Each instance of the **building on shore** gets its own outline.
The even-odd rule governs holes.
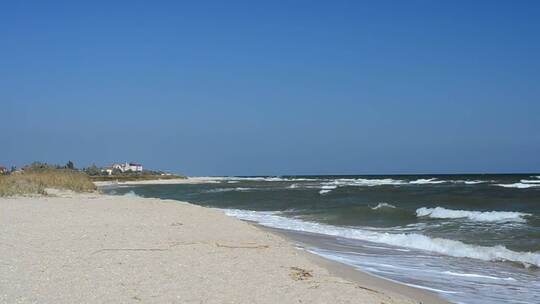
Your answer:
[[[131,163],[125,162],[127,163],[117,164],[119,163],[114,164],[109,167],[104,169],[104,170],[108,175],[112,175],[115,170],[117,170],[123,173],[130,172],[138,173],[142,173],[143,169],[143,168],[142,164],[130,162]]]

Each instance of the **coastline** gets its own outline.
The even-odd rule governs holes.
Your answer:
[[[297,303],[301,300],[305,303],[418,303],[422,297],[407,296],[380,286],[353,280],[334,266],[325,267],[324,262],[316,263],[317,258],[295,248],[289,240],[248,223],[227,216],[217,209],[206,208],[178,201],[96,194],[79,194],[56,191],[55,196],[6,198],[0,199],[4,225],[0,249],[3,257],[1,281],[3,287],[2,302],[112,302],[155,303],[159,302],[208,303],[234,302],[247,303]],[[369,278],[371,283],[381,279]]]
[[[452,303],[442,298],[433,292],[418,288],[413,287],[381,277],[370,274],[354,267],[340,262],[329,259],[308,251],[310,247],[318,246],[319,242],[317,238],[321,237],[328,238],[327,236],[291,231],[263,226],[256,223],[251,223],[261,229],[283,237],[291,242],[297,247],[303,248],[302,252],[313,262],[327,269],[332,274],[371,289],[382,290],[386,293],[396,294],[417,300],[421,303],[444,304]]]
[[[178,184],[194,184],[213,183],[217,183],[217,181],[212,180],[206,177],[186,177],[188,178],[168,179],[142,180],[138,181],[95,181],[94,184],[98,187],[119,186],[140,185],[155,185]]]

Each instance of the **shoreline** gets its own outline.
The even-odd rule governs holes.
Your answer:
[[[449,301],[430,291],[419,288],[409,286],[402,283],[393,281],[386,278],[374,275],[349,265],[323,257],[315,253],[308,251],[310,247],[317,247],[316,242],[317,235],[310,233],[304,233],[269,227],[252,222],[249,222],[261,229],[283,237],[293,243],[296,247],[300,246],[307,257],[315,263],[327,269],[331,273],[347,280],[355,282],[371,289],[382,290],[389,293],[396,294],[408,297],[423,303],[440,304],[452,304]],[[329,236],[320,236],[324,238]]]
[[[133,185],[150,185],[183,184],[192,184],[215,183],[219,183],[209,179],[205,177],[185,177],[187,178],[169,179],[157,179],[151,180],[129,181],[94,181],[93,183],[98,187],[122,186],[124,185],[128,186]]]
[[[170,302],[197,303],[201,301],[209,303],[233,302],[246,303],[329,303],[419,303],[449,303],[443,300],[435,302],[426,299],[424,291],[411,288],[412,293],[404,292],[379,283],[382,279],[365,274],[365,280],[358,280],[359,272],[294,247],[294,242],[286,236],[228,216],[218,209],[206,208],[180,201],[54,191],[55,196],[0,198],[4,230],[1,236],[0,247],[3,262],[0,266],[0,281],[4,287],[0,302],[114,302],[151,303]]]
[[[365,285],[370,286],[375,289],[383,289],[387,292],[400,295],[404,295],[422,303],[445,304],[451,303],[434,292],[416,287],[412,287],[400,282],[395,282],[389,279],[370,274],[362,270],[346,264],[326,258],[306,250],[300,250],[304,254],[315,263],[340,277]],[[220,183],[209,177],[188,177],[184,179],[154,180],[119,182],[94,182],[99,187],[129,186],[142,185],[184,184]],[[302,233],[276,228],[264,226],[254,222],[237,219],[265,231],[281,236],[290,242],[292,246],[314,247],[314,234],[310,237],[306,236],[306,232],[301,238]]]

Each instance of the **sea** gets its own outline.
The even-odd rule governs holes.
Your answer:
[[[103,189],[106,193],[178,200],[223,210],[225,214],[265,226],[308,235],[315,241],[306,250],[326,258],[346,264],[358,270],[396,282],[430,291],[453,303],[485,304],[490,303],[540,303],[540,174],[415,175],[307,176],[206,177],[201,184],[115,186]]]

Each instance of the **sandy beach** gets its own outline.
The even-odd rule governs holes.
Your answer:
[[[283,237],[228,216],[217,210],[174,201],[143,198],[57,192],[55,197],[0,198],[0,208],[2,216],[2,230],[0,242],[0,302],[5,303],[251,303],[417,303],[445,303],[429,294],[402,286],[408,293],[394,287],[383,280],[368,277],[360,278],[346,275],[348,271],[296,248]]]

